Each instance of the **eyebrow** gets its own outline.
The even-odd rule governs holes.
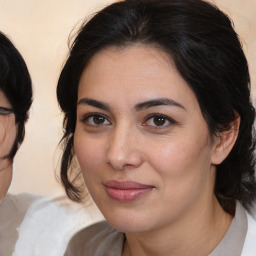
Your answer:
[[[78,105],[87,105],[95,107],[108,111],[110,111],[110,106],[107,104],[97,100],[87,98],[83,98],[79,100],[77,104]]]
[[[135,110],[138,111],[152,107],[159,106],[172,106],[180,108],[184,110],[186,110],[184,106],[177,102],[171,99],[167,98],[156,98],[158,99],[154,99],[136,104],[135,106]],[[109,105],[100,101],[92,99],[87,98],[83,98],[78,101],[77,105],[87,105],[102,109],[108,111],[112,110],[111,109]]]
[[[184,110],[186,110],[184,106],[177,102],[171,99],[167,98],[157,98],[159,99],[154,99],[140,103],[136,104],[135,106],[135,110],[138,111],[152,107],[159,106],[172,106],[180,108]]]

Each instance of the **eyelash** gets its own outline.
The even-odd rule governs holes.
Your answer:
[[[104,125],[110,125],[111,123],[105,115],[98,113],[92,113],[85,115],[81,120],[82,122],[87,124],[91,126],[98,127]],[[104,123],[107,119],[108,123],[109,124],[93,124],[89,122],[90,118],[97,118],[95,117],[102,118],[104,119]]]
[[[177,123],[176,121],[169,117],[163,114],[155,113],[148,115],[142,125],[145,126],[153,127],[155,129],[159,129],[169,127],[169,126]],[[107,125],[111,125],[111,123],[105,115],[98,113],[91,113],[86,115],[80,120],[84,123],[93,127],[101,127]],[[153,122],[154,122],[156,118],[162,119],[163,123],[164,121],[163,125],[156,125],[148,124],[146,123],[150,121],[151,118]],[[90,122],[91,117],[92,118],[102,118],[103,123],[97,124],[96,125],[95,120],[92,119],[92,122]],[[107,121],[109,123],[104,123]],[[167,126],[166,123],[166,122],[168,122]]]
[[[144,126],[149,126],[154,128],[155,129],[159,129],[169,127],[169,126],[177,123],[176,121],[169,117],[163,114],[155,113],[153,113],[146,117],[145,121],[143,123]],[[155,118],[159,118],[163,120],[164,121],[164,125],[147,125],[146,122],[147,122],[151,119],[152,119],[153,123]],[[167,120],[168,124],[166,126],[165,124]]]
[[[7,115],[13,113],[13,109],[6,108],[4,107],[0,107],[0,115]]]

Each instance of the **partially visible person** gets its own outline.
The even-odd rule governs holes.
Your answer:
[[[10,185],[12,177],[13,159],[18,149],[24,138],[25,132],[25,123],[28,118],[28,112],[32,103],[32,90],[31,79],[26,65],[21,55],[11,42],[4,34],[0,33],[0,143],[1,141],[0,150],[0,200],[2,201]]]
[[[29,206],[36,198],[34,195],[22,194],[18,196],[6,195],[12,179],[13,167],[13,161],[16,153],[24,138],[25,132],[25,123],[28,118],[28,114],[32,101],[32,90],[31,79],[26,65],[22,57],[18,51],[8,38],[2,33],[0,33],[0,144],[0,202],[0,255],[11,255],[15,242],[18,237],[18,233],[17,228],[22,220]]]
[[[25,132],[25,124],[29,115],[29,111],[32,101],[32,88],[31,79],[25,62],[20,54],[13,44],[4,34],[0,32],[0,202],[0,256],[7,256],[13,255],[18,256],[59,256],[63,255],[67,244],[72,234],[91,222],[102,217],[94,208],[90,207],[85,211],[83,207],[70,202],[66,197],[60,196],[55,196],[51,198],[47,198],[37,195],[22,193],[18,195],[7,194],[12,178],[13,164],[14,157],[24,138]]]

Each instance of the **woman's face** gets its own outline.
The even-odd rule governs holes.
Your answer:
[[[151,47],[135,45],[124,49],[114,48],[109,48],[95,55],[83,72],[79,83],[76,128],[74,136],[74,148],[89,192],[103,214],[110,224],[117,229],[124,232],[135,232],[156,229],[187,218],[189,214],[197,215],[214,197],[215,168],[212,163],[216,145],[211,140],[206,122],[203,117],[197,100],[194,94],[187,84],[178,73],[171,59],[164,53]]]
[[[12,176],[12,160],[10,159],[5,158],[10,152],[12,148],[16,135],[16,130],[15,117],[11,110],[12,106],[10,104],[8,100],[2,91],[0,91],[0,202],[2,201],[6,194],[11,182]]]

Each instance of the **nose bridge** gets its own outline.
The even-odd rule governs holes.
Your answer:
[[[139,148],[138,142],[136,142],[137,134],[136,128],[128,124],[125,120],[118,124],[113,130],[111,135],[109,139],[109,146],[107,154],[107,161],[116,169],[123,169],[127,167],[135,167],[141,164],[142,159]]]

